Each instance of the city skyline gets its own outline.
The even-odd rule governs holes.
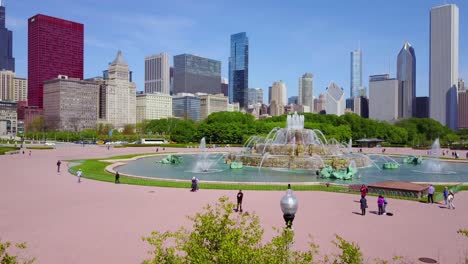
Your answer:
[[[296,89],[291,89],[297,81],[297,76],[304,72],[313,72],[315,76],[314,84],[315,96],[324,91],[330,81],[344,84],[345,94],[349,97],[349,52],[360,46],[363,53],[363,86],[368,86],[368,75],[388,73],[389,69],[392,77],[396,75],[396,57],[404,40],[413,43],[418,59],[417,82],[417,96],[429,95],[429,12],[432,7],[443,4],[443,1],[426,1],[422,3],[405,3],[408,8],[400,11],[398,1],[393,3],[383,10],[375,3],[340,3],[340,12],[331,16],[329,11],[326,16],[322,12],[333,8],[333,3],[320,3],[313,7],[305,1],[303,6],[273,4],[266,7],[257,3],[248,3],[249,9],[241,21],[231,22],[226,19],[218,19],[226,14],[221,11],[227,7],[235,9],[232,3],[224,2],[211,6],[211,0],[198,5],[175,3],[173,7],[160,3],[123,3],[119,5],[108,5],[106,0],[99,3],[84,0],[78,4],[72,1],[64,0],[60,9],[47,0],[40,3],[33,1],[6,1],[6,20],[8,28],[14,32],[14,42],[13,55],[17,61],[17,76],[26,76],[27,18],[38,13],[46,14],[85,24],[85,78],[99,75],[101,66],[120,48],[125,53],[139,91],[144,90],[144,55],[166,52],[172,55],[184,53],[190,53],[222,61],[222,77],[228,77],[229,39],[231,34],[244,31],[249,35],[250,44],[249,87],[260,87],[265,90],[274,80],[281,79],[289,86],[288,96],[298,95]],[[282,8],[298,13],[284,25],[270,20],[268,25],[260,25],[248,17],[258,5],[266,9],[264,13]],[[468,74],[468,68],[465,64],[467,51],[460,49],[460,77],[465,79]],[[465,30],[467,22],[462,19],[468,4],[462,1],[452,1],[460,7],[460,33]],[[363,15],[360,19],[350,20],[350,15],[343,11],[350,8]],[[405,23],[392,19],[391,13],[398,11]],[[276,41],[278,33],[287,39],[287,45]],[[330,44],[330,38],[340,38],[340,43]],[[196,15],[196,11],[208,6],[211,7]],[[147,33],[158,33],[152,40]],[[464,43],[465,35],[460,34],[460,43]],[[156,10],[157,5],[161,7],[156,13],[147,10]],[[411,31],[406,28],[406,23],[411,24]],[[110,19],[102,21],[102,14]],[[71,12],[62,13],[65,7]],[[213,25],[213,20],[222,21]],[[108,30],[108,28],[119,28],[119,30]],[[379,22],[368,24],[370,20]]]

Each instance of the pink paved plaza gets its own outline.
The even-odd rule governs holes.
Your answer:
[[[59,264],[88,263],[138,263],[147,258],[148,246],[140,239],[154,230],[164,231],[177,229],[190,224],[185,216],[196,214],[206,203],[213,203],[221,196],[226,195],[234,201],[237,191],[203,190],[193,193],[186,189],[175,189],[112,184],[84,179],[79,185],[76,178],[68,173],[62,163],[62,173],[56,173],[56,163],[58,159],[64,160],[114,156],[126,154],[150,152],[153,148],[129,148],[108,150],[104,147],[94,146],[69,146],[45,151],[33,150],[31,157],[23,154],[0,156],[0,237],[3,241],[28,242],[27,254],[37,258],[36,263]],[[336,234],[359,244],[368,262],[376,258],[391,259],[394,255],[403,256],[418,263],[417,258],[424,257],[436,259],[441,263],[465,263],[464,258],[468,256],[468,239],[456,233],[460,229],[468,229],[468,192],[457,193],[454,202],[457,210],[447,210],[440,204],[429,205],[417,202],[390,199],[388,208],[395,216],[380,216],[370,213],[365,216],[358,215],[359,210],[358,195],[305,191],[295,193],[299,201],[299,208],[294,224],[296,236],[294,246],[299,249],[306,249],[310,234],[322,253],[334,252],[331,242]],[[267,240],[274,234],[271,227],[283,227],[279,201],[285,192],[244,191],[244,211],[258,214],[265,229]],[[376,197],[368,197],[369,211],[376,211]],[[387,149],[386,153],[408,153],[406,149]],[[189,151],[192,149],[166,149],[166,151]]]

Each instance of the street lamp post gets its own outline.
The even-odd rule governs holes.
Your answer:
[[[298,208],[298,201],[292,191],[291,186],[292,185],[288,184],[288,189],[285,195],[281,198],[280,202],[280,206],[283,213],[283,217],[285,221],[286,227],[287,228],[291,229],[294,218]]]

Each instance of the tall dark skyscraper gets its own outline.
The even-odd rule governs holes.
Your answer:
[[[6,11],[4,1],[0,0],[0,70],[6,70],[15,71],[15,60],[13,56],[13,35],[12,31],[8,30],[6,27],[6,17],[5,19]]]
[[[231,35],[230,53],[229,62],[229,98],[230,102],[239,102],[240,107],[243,108],[247,107],[248,103],[248,77],[249,47],[249,43],[248,38],[245,32],[235,34]]]
[[[31,17],[28,21],[28,105],[43,108],[43,81],[55,78],[59,75],[65,75],[69,77],[83,79],[84,57],[84,25],[82,24],[40,14]]]
[[[206,58],[189,54],[174,55],[174,85],[173,92],[174,94],[181,93],[194,93],[201,92],[199,93],[217,94],[222,93],[221,88],[221,62],[219,61]]]
[[[412,46],[407,42],[406,42],[401,50],[398,55],[397,62],[397,78],[399,82],[399,97],[398,101],[399,113],[399,119],[406,119],[415,116],[416,109],[416,105],[415,101],[416,97],[416,59],[415,52]]]

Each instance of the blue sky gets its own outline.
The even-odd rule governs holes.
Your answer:
[[[167,51],[171,56],[183,53],[191,53],[222,61],[222,75],[227,77],[230,34],[246,31],[250,41],[249,86],[263,88],[267,101],[267,89],[274,81],[285,80],[289,96],[297,95],[298,77],[307,71],[314,74],[314,96],[324,91],[330,81],[334,81],[344,88],[348,97],[350,82],[350,52],[360,46],[363,52],[363,83],[368,86],[368,75],[390,72],[393,77],[396,73],[396,56],[406,40],[415,48],[417,60],[417,96],[428,95],[429,49],[429,8],[447,3],[442,0],[385,0],[271,1],[240,0],[232,1],[136,0],[132,1],[104,0],[6,0],[7,12],[7,27],[14,31],[14,55],[16,59],[16,71],[18,76],[27,77],[27,18],[39,13],[75,21],[85,24],[85,77],[98,76],[114,58],[118,49],[122,50],[125,59],[131,68],[138,90],[143,90],[144,78],[144,56]],[[460,77],[468,79],[467,33],[468,27],[468,0],[448,2],[457,4],[460,10]]]

